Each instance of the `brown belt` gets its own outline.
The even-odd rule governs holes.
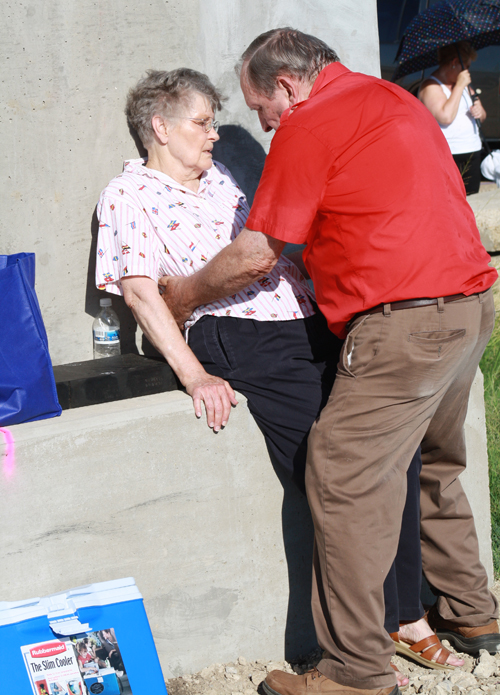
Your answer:
[[[439,304],[437,298],[420,298],[422,299],[405,300],[387,303],[392,311]],[[364,310],[358,313],[350,320],[350,324],[357,318],[368,314],[383,313],[385,304],[380,304],[370,309]],[[457,294],[443,297],[443,302],[446,303],[453,302],[468,297],[468,295],[461,294]]]

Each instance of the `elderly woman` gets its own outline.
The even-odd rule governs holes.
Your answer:
[[[430,77],[423,82],[419,92],[419,98],[437,120],[449,144],[452,154],[464,181],[467,195],[478,192],[480,183],[480,173],[482,143],[475,119],[485,121],[486,113],[478,97],[472,100],[468,88],[471,82],[469,68],[471,63],[478,55],[468,42],[463,41],[456,44],[452,44],[439,49],[438,54],[439,67]]]
[[[196,309],[185,325],[189,344],[210,352],[201,359],[212,364],[206,371],[183,338],[158,291],[158,280],[165,275],[187,276],[200,269],[241,231],[249,211],[245,196],[225,167],[212,161],[212,147],[219,138],[213,112],[220,107],[220,95],[205,76],[187,68],[166,72],[151,72],[129,93],[126,110],[129,123],[138,133],[148,152],[148,158],[127,162],[122,174],[114,179],[102,193],[98,208],[100,224],[96,274],[98,287],[123,296],[145,334],[167,360],[194,401],[196,414],[201,417],[201,401],[205,402],[208,424],[216,431],[227,423],[231,405],[236,405],[233,389],[220,375],[219,357],[224,354],[226,362],[236,359],[243,374],[233,374],[233,386],[248,396],[250,408],[267,437],[272,430],[276,455],[286,459],[285,468],[293,457],[290,440],[298,447],[318,413],[322,396],[321,383],[327,357],[335,368],[340,343],[326,328],[326,321],[313,309],[312,293],[297,267],[283,256],[269,276],[249,284],[245,291]],[[296,345],[294,355],[275,357],[278,344]],[[292,380],[291,397],[295,394],[295,408],[291,408],[282,384]],[[307,423],[306,427],[293,412],[299,405]]]
[[[169,72],[150,71],[129,94],[126,109],[129,124],[137,131],[148,153],[148,158],[127,162],[122,174],[111,181],[102,194],[98,205],[99,231],[96,277],[98,288],[122,295],[144,332],[169,363],[193,400],[197,417],[201,417],[201,400],[205,403],[208,424],[216,431],[227,423],[231,405],[236,405],[233,387],[247,396],[249,409],[264,434],[273,463],[278,463],[303,491],[308,432],[331,391],[341,344],[314,305],[314,296],[298,268],[282,255],[273,270],[263,268],[258,278],[249,278],[249,285],[244,291],[196,309],[186,324],[187,345],[157,288],[163,275],[188,276],[195,272],[239,235],[249,211],[245,197],[226,168],[212,159],[213,144],[218,140],[215,112],[222,98],[206,76],[192,70],[180,69]],[[396,586],[396,567],[392,568],[386,591],[390,631],[397,630],[398,620],[416,621],[420,616],[419,484],[420,455],[418,451],[408,473],[409,491],[403,534],[406,557],[402,571],[409,580]],[[439,656],[435,648],[425,661],[431,664],[432,655]],[[441,653],[442,662],[450,655],[445,649]],[[408,558],[415,560],[409,572]]]

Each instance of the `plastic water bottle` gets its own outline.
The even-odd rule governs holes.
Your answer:
[[[120,355],[120,323],[117,315],[111,307],[112,303],[110,298],[102,298],[100,301],[101,310],[93,322],[93,333],[94,359]]]

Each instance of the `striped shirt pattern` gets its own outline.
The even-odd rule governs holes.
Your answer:
[[[235,238],[244,226],[249,210],[246,198],[227,169],[217,161],[203,174],[198,192],[194,193],[161,172],[146,168],[144,158],[125,162],[123,173],[112,180],[102,193],[98,206],[99,231],[97,249],[96,284],[99,289],[122,296],[121,277],[137,275],[151,277],[156,283],[162,275],[187,276],[199,270]],[[187,329],[204,315],[250,318],[262,321],[280,321],[304,318],[315,313],[310,300],[314,295],[299,270],[292,262],[281,256],[273,270],[266,276],[236,294],[197,308],[185,325]]]

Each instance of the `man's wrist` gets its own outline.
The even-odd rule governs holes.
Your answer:
[[[182,304],[186,311],[187,314],[188,310],[190,316],[200,303],[196,298],[197,282],[198,282],[197,273],[195,274],[188,276],[182,286],[182,299],[181,297]]]

